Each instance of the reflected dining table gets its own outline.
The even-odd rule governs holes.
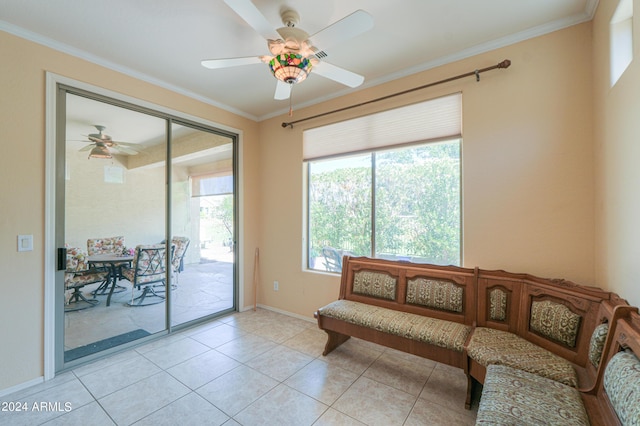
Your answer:
[[[108,289],[109,291],[106,306],[110,306],[110,301],[116,287],[118,279],[121,278],[120,267],[125,266],[130,267],[134,257],[133,255],[100,254],[99,254],[87,256],[88,264],[94,267],[105,267],[108,271],[107,279],[104,285],[102,285],[96,290],[95,295],[104,295]]]

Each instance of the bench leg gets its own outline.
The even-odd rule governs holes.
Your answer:
[[[350,338],[350,336],[328,330],[323,330],[327,333],[328,337],[323,354],[325,356],[327,355],[339,346]]]
[[[470,374],[467,374],[467,378],[468,382],[467,387],[467,392],[465,402],[465,409],[470,410],[471,408],[474,384],[475,381]]]

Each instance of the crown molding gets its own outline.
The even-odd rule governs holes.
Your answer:
[[[586,0],[584,12],[569,17],[551,22],[517,33],[468,48],[403,70],[383,77],[367,81],[357,90],[363,90],[418,73],[504,47],[533,38],[537,37],[591,20],[596,12],[600,0]],[[105,59],[90,53],[67,45],[0,20],[0,30],[4,31],[33,42],[143,81],[169,90],[251,120],[259,122],[273,118],[287,113],[288,109],[278,110],[262,116],[256,116],[175,85]],[[346,88],[330,95],[316,98],[314,100],[297,105],[297,110],[353,93],[353,89]]]
[[[98,56],[57,41],[6,22],[0,19],[0,30],[12,34],[16,36],[52,49],[120,73],[174,92],[227,111],[254,121],[258,121],[258,117],[240,110],[221,103],[209,98],[175,85],[140,72],[133,69],[107,60]]]
[[[367,81],[357,90],[362,90],[403,78],[441,66],[468,58],[530,39],[541,36],[579,24],[590,21],[593,17],[598,4],[598,0],[588,0],[584,12],[576,15],[544,24],[536,27],[487,42],[421,64],[377,79]],[[316,104],[334,99],[354,92],[353,90],[347,88],[328,96],[316,98],[312,101],[296,105],[297,109],[309,107]],[[258,117],[258,121],[261,121],[286,114],[289,109],[282,110]]]

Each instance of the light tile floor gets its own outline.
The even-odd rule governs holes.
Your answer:
[[[325,357],[321,355],[326,335],[314,323],[262,309],[234,314],[74,369],[44,383],[1,398],[2,406],[19,403],[28,411],[15,412],[0,411],[0,425],[174,425],[315,425],[474,425],[478,401],[472,410],[464,410],[466,378],[462,370],[353,338]]]

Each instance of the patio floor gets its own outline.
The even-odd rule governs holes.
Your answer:
[[[132,287],[128,280],[120,280],[117,284],[125,288],[123,292],[113,294],[110,306],[106,306],[107,295],[96,297],[100,302],[96,307],[65,313],[65,351],[94,343],[135,331],[145,331],[150,334],[165,330],[166,303],[136,307],[127,306],[132,297]],[[233,308],[233,259],[228,256],[217,256],[218,260],[208,257],[203,257],[200,263],[188,264],[180,274],[177,287],[171,294],[171,319],[172,327],[181,324]],[[83,292],[87,298],[91,298],[91,293],[98,285],[83,287]],[[133,294],[135,298],[141,292],[136,289]]]

